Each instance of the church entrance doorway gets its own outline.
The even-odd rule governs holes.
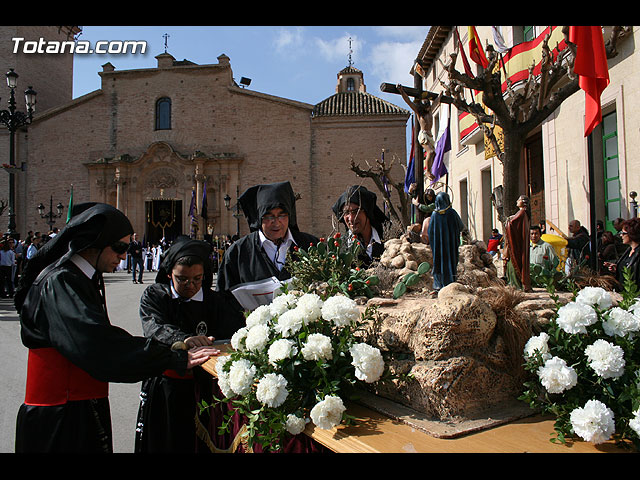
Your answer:
[[[544,181],[544,173],[543,158],[542,137],[539,133],[532,136],[527,142],[524,149],[527,178],[528,195],[530,199],[531,215],[531,225],[538,225],[540,221],[545,220]]]
[[[156,199],[145,202],[146,219],[145,236],[146,244],[158,244],[164,239],[165,243],[170,243],[178,236],[182,234],[182,201],[173,199]]]

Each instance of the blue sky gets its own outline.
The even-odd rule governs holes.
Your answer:
[[[350,39],[352,64],[363,71],[367,92],[389,101],[404,108],[408,108],[399,96],[382,93],[379,87],[382,82],[397,83],[413,86],[413,79],[409,73],[411,66],[428,32],[428,26],[84,26],[79,39],[93,43],[100,40],[143,40],[147,42],[147,54],[122,54],[116,55],[76,54],[74,64],[74,98],[101,88],[99,73],[105,63],[110,62],[119,70],[156,67],[155,56],[165,51],[163,34],[168,34],[168,52],[178,60],[186,59],[198,64],[216,64],[218,55],[225,54],[229,57],[235,80],[248,76],[252,81],[248,89],[312,104],[317,103],[334,94],[338,71],[348,65]]]

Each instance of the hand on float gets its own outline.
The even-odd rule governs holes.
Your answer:
[[[187,369],[191,369],[204,363],[211,357],[219,354],[221,351],[211,346],[203,346],[199,347],[193,348],[187,351],[188,355]]]

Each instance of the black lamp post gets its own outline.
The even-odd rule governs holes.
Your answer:
[[[238,202],[236,200],[236,205],[234,207],[230,207],[231,198],[227,192],[224,198],[224,203],[227,210],[233,210],[236,212],[232,215],[236,218],[237,228],[236,234],[239,238],[240,218],[244,216],[241,212],[241,208]],[[236,189],[236,199],[239,197],[239,186]]]
[[[7,234],[16,238],[15,205],[15,183],[14,170],[16,170],[15,157],[15,132],[20,128],[31,123],[36,101],[36,93],[30,86],[25,92],[25,101],[27,109],[27,114],[17,111],[16,110],[15,91],[17,84],[18,75],[12,68],[6,73],[7,85],[10,90],[10,96],[8,101],[9,109],[0,111],[0,122],[6,126],[10,134],[9,157],[9,164],[7,169],[9,172],[9,221]]]
[[[48,213],[44,214],[45,206],[41,203],[36,207],[39,213],[41,218],[48,218],[47,222],[51,230],[55,222],[55,218],[61,217],[64,206],[59,202],[56,207],[57,210],[55,214],[53,211],[53,200],[51,195],[50,200],[50,208]]]

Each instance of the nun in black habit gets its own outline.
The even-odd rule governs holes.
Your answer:
[[[348,188],[338,199],[332,208],[334,214],[348,229],[349,242],[353,241],[354,236],[359,240],[363,247],[363,252],[359,255],[359,259],[366,268],[375,260],[379,259],[384,251],[384,245],[382,241],[383,227],[390,220],[376,204],[377,198],[376,194],[370,191],[364,186],[355,185]]]
[[[16,427],[15,453],[55,452],[84,453],[113,452],[110,410],[108,396],[108,382],[134,383],[158,374],[167,369],[174,369],[182,373],[207,360],[214,348],[202,348],[191,351],[174,351],[152,339],[134,336],[111,324],[107,313],[102,273],[112,271],[125,256],[129,238],[133,230],[127,217],[114,207],[104,204],[81,204],[74,207],[74,215],[64,229],[30,259],[21,278],[14,301],[20,317],[22,342],[29,350],[25,400],[19,409]]]
[[[168,346],[182,341],[188,347],[211,345],[213,341],[229,339],[237,330],[245,325],[245,319],[241,312],[230,306],[223,294],[212,290],[213,274],[211,268],[210,256],[212,249],[209,243],[184,236],[178,238],[162,256],[155,282],[144,291],[140,304],[140,314],[144,335]],[[211,397],[205,393],[210,392],[211,376],[199,369],[195,369],[184,375],[169,370],[160,375],[143,381],[136,429],[135,452],[140,453],[193,453],[199,450],[196,438],[196,396]]]
[[[217,290],[223,292],[241,284],[275,277],[279,280],[286,280],[292,277],[284,267],[287,252],[295,247],[306,251],[310,245],[319,242],[317,237],[299,230],[297,223],[294,192],[289,181],[278,183],[259,185],[247,189],[238,199],[241,208],[250,228],[250,233],[233,243],[223,256],[217,277]]]

